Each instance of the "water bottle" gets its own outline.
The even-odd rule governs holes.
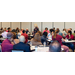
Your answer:
[[[37,52],[37,46],[35,46],[35,52]]]
[[[46,42],[44,42],[44,47],[46,47]]]

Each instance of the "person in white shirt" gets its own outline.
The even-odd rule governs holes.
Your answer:
[[[53,34],[54,30],[55,29],[50,29],[48,35],[47,36],[48,40],[48,44],[49,46],[52,41],[53,43],[52,38],[52,37],[54,33]]]
[[[55,30],[51,29],[50,28],[48,35],[48,40],[52,41],[50,40],[52,40],[53,31]]]
[[[5,31],[1,34],[3,38],[7,38],[7,35],[8,31],[7,33],[5,28],[4,30]]]

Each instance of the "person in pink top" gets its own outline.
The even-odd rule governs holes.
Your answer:
[[[62,44],[62,36],[57,34],[57,31],[54,31],[53,35],[52,33],[53,37],[52,35],[52,40],[55,41],[59,42],[61,44],[61,48],[65,49],[64,50],[64,51],[69,52],[69,48],[66,46]]]
[[[43,32],[44,33],[45,32],[49,33],[47,26]]]

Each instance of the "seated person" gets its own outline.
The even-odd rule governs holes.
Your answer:
[[[52,29],[51,28],[48,34],[48,40],[52,40],[52,33],[55,31]]]
[[[54,32],[55,31],[55,27],[53,27]]]
[[[16,34],[16,37],[18,40],[21,35],[20,31]]]
[[[12,31],[10,27],[9,27],[7,32],[11,32]]]
[[[11,43],[12,41],[15,45],[15,43],[13,39],[13,34],[10,32],[8,32],[7,37],[7,39],[3,41],[1,45],[2,49],[2,52],[11,52],[11,51],[13,48],[13,44]]]
[[[75,40],[75,30],[73,34],[72,34],[74,37]]]
[[[1,34],[3,38],[7,38],[7,35],[8,31],[7,33],[5,28],[4,30],[5,31]]]
[[[66,37],[68,39],[74,40],[74,36],[72,35],[72,31],[68,31],[68,35],[67,33]]]
[[[36,32],[40,34],[40,36],[42,36],[42,32],[40,31]]]
[[[55,29],[57,30],[57,34],[63,36],[63,34],[64,33],[60,32],[59,28]]]
[[[66,29],[63,29],[62,34],[63,32],[63,38],[65,38],[67,34],[66,31]]]
[[[29,32],[28,27],[26,30],[26,34],[30,33]]]
[[[47,32],[45,32],[44,32],[42,37],[41,35],[41,42],[43,45],[45,41],[47,46]]]
[[[24,31],[23,27],[20,31],[21,34],[23,34],[23,29]]]
[[[15,31],[16,31],[17,34],[19,32],[19,28],[17,27]]]
[[[74,40],[74,36],[72,35],[72,31],[68,31],[68,35],[67,33],[66,38],[70,40]],[[65,45],[71,48],[73,51],[74,53],[74,44],[72,43],[62,43]]]
[[[16,33],[15,32],[11,32],[13,33],[13,39],[15,43],[15,44],[19,43],[19,39],[16,38]],[[13,41],[12,44],[14,45]]]
[[[25,30],[23,30],[21,36],[22,34],[25,38],[26,39],[25,42],[26,44],[28,41],[28,35],[27,35]]]
[[[31,39],[32,45],[36,45],[34,46],[38,45],[42,45],[41,40],[41,36],[39,35],[42,35],[38,32],[37,32],[34,37],[34,38]]]
[[[44,33],[45,32],[49,33],[47,26],[43,32]]]
[[[25,37],[21,35],[19,38],[20,43],[19,41],[19,43],[14,45],[13,48],[15,50],[24,50],[26,52],[30,52],[30,46],[24,43],[25,41]]]
[[[3,28],[2,26],[0,30],[3,30]]]
[[[51,43],[49,47],[49,52],[61,52],[61,44],[55,41]]]
[[[53,41],[52,38],[54,30],[52,29],[50,29],[47,37],[49,41],[48,42],[47,44],[50,45],[51,42]]]
[[[11,31],[16,33],[16,30],[14,29]]]
[[[56,33],[59,31],[55,30],[57,31],[54,31],[52,35],[53,35],[52,38],[53,41],[58,41],[61,45],[61,46],[64,50],[64,51],[68,52],[69,50],[70,49],[66,46],[62,44],[62,36]]]

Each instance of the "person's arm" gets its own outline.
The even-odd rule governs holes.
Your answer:
[[[73,35],[69,38],[73,40],[74,40],[74,36]]]

